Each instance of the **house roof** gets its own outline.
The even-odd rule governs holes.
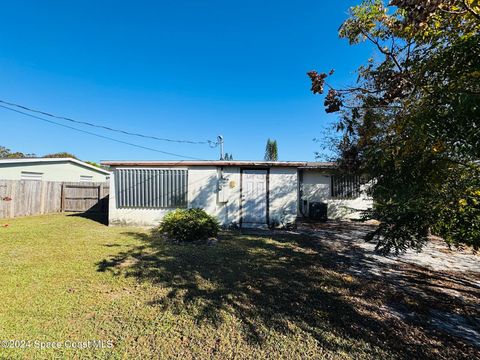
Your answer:
[[[74,158],[19,158],[15,159],[0,159],[0,165],[5,164],[17,164],[40,163],[57,163],[68,162],[76,164],[90,169],[91,170],[99,172],[106,175],[110,175],[110,172],[101,168],[94,166]]]
[[[101,164],[113,167],[153,167],[168,166],[172,167],[193,166],[221,166],[244,167],[257,167],[261,168],[270,167],[285,167],[308,168],[334,168],[336,165],[332,162],[317,162],[295,161],[248,161],[244,160],[240,161],[206,160],[192,161],[188,160],[182,161],[155,161],[151,160],[145,161],[123,160],[119,160],[113,161],[108,160],[100,162]]]

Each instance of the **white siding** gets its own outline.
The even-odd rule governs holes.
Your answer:
[[[101,173],[75,163],[67,162],[59,162],[57,163],[51,162],[37,163],[20,163],[16,164],[12,163],[6,164],[0,164],[0,179],[5,180],[22,180],[22,172],[39,173],[43,173],[42,180],[47,181],[76,182],[81,181],[81,176],[91,176],[93,182],[102,182],[107,181],[107,175]]]

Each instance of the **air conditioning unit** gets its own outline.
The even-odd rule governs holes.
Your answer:
[[[310,202],[309,205],[309,217],[311,220],[324,221],[328,220],[328,207],[327,203],[317,202]]]

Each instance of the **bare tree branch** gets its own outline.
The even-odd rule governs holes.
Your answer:
[[[468,12],[469,12],[478,20],[480,20],[480,14],[475,11],[468,3],[467,0],[463,0],[462,2]]]

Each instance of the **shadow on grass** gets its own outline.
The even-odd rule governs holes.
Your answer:
[[[408,336],[405,332],[403,320],[381,315],[381,303],[386,297],[398,302],[395,292],[385,295],[387,285],[380,281],[366,280],[343,271],[351,262],[350,254],[338,254],[307,236],[290,234],[269,236],[260,234],[250,235],[233,232],[225,232],[217,245],[173,244],[160,240],[149,234],[138,232],[123,233],[137,238],[141,244],[98,263],[98,271],[109,271],[116,275],[133,277],[168,289],[168,294],[152,301],[151,305],[180,314],[186,311],[200,321],[207,321],[218,324],[224,320],[225,313],[239,318],[245,327],[244,336],[252,343],[261,344],[265,338],[267,328],[287,335],[300,329],[315,338],[325,350],[349,352],[357,346],[361,346],[374,357],[374,347],[379,347],[401,357],[416,357],[437,358],[440,350],[445,351],[444,337],[430,334],[430,343],[426,344]],[[355,261],[371,261],[356,252]]]
[[[103,225],[108,225],[108,215],[104,212],[98,212],[88,211],[86,212],[73,213],[66,215],[69,216],[76,217],[80,217],[94,221],[99,223]]]

